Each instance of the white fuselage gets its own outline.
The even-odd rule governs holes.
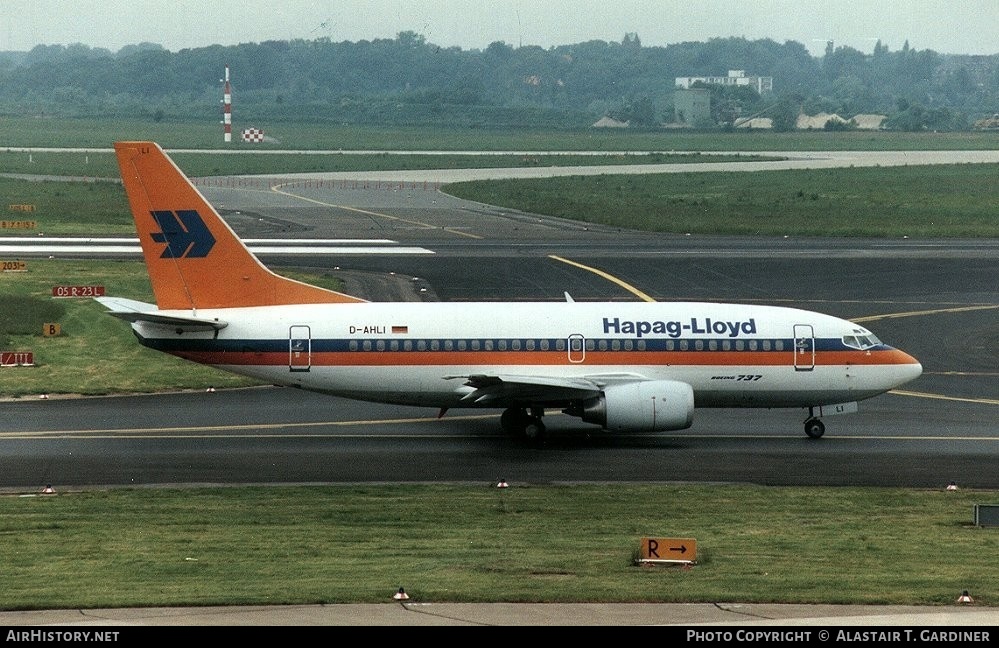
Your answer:
[[[501,399],[479,403],[465,399],[471,388],[462,380],[470,376],[513,376],[539,382],[584,379],[598,386],[645,380],[679,381],[691,385],[697,407],[804,407],[862,400],[887,391],[919,376],[922,368],[913,357],[881,343],[863,327],[835,317],[792,308],[729,304],[660,302],[413,303],[406,302],[271,306],[189,311],[160,311],[165,314],[220,320],[228,324],[218,331],[185,332],[173,326],[140,322],[132,325],[144,344],[181,357],[276,384],[377,402],[439,407],[508,406]],[[572,399],[553,393],[540,400],[556,405]],[[876,343],[858,344],[843,343],[867,336]]]

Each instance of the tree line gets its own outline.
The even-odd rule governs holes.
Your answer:
[[[436,46],[414,31],[405,31],[390,39],[334,42],[327,38],[207,46],[172,52],[153,42],[129,45],[116,52],[84,45],[40,45],[27,52],[0,52],[0,113],[72,116],[116,115],[154,119],[204,117],[220,113],[224,67],[230,66],[234,103],[245,118],[365,124],[462,125],[472,127],[536,127],[573,129],[588,126],[605,115],[639,128],[661,128],[674,122],[675,77],[726,76],[730,69],[773,78],[773,92],[761,95],[749,87],[711,86],[711,119],[706,128],[729,128],[736,116],[767,115],[779,131],[792,128],[797,114],[836,113],[845,118],[864,113],[886,114],[885,128],[910,131],[970,129],[979,120],[999,112],[999,56],[948,55],[910,48],[908,42],[895,52],[879,41],[871,54],[829,43],[822,57],[812,56],[801,42],[726,38],[646,48],[637,34],[626,34],[620,42],[592,41],[554,47],[514,46],[498,41],[480,50]]]

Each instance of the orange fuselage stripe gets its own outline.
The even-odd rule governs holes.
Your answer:
[[[724,351],[587,351],[582,362],[571,362],[566,351],[373,351],[350,352],[313,352],[307,361],[313,366],[516,366],[611,365],[658,366],[794,366],[794,359],[792,351],[744,351],[740,352]],[[911,356],[894,349],[883,351],[836,351],[816,352],[814,360],[815,366],[877,366],[911,364]],[[174,355],[198,362],[217,365],[288,365],[289,352],[241,352],[226,351],[218,352],[174,351]]]

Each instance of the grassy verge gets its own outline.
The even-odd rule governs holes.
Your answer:
[[[643,231],[682,233],[784,236],[955,237],[998,237],[999,227],[995,207],[999,202],[999,165],[979,164],[857,169],[792,170],[769,172],[724,172],[551,178],[542,180],[478,181],[449,185],[443,190],[458,197],[525,211]]]
[[[84,236],[135,235],[135,227],[131,217],[126,196],[120,184],[108,182],[63,181],[59,180],[33,181],[0,177],[0,221],[21,222],[31,222],[37,225],[32,228],[0,228],[0,236],[14,236],[75,235]],[[31,205],[33,211],[14,211],[11,206]]]
[[[35,367],[0,367],[0,398],[44,394],[71,394],[100,395],[116,393],[142,393],[171,390],[238,387],[259,384],[254,381],[212,368],[187,362],[143,347],[137,343],[127,323],[107,315],[106,308],[91,299],[54,299],[51,287],[59,285],[103,285],[107,295],[152,301],[152,294],[144,264],[138,261],[31,259],[26,262],[27,272],[0,274],[0,351],[33,351]],[[291,277],[336,290],[342,290],[342,284],[333,276],[317,276],[286,273]],[[46,323],[60,323],[61,335],[48,337],[42,334]]]
[[[117,140],[153,140],[168,148],[207,148],[231,150],[282,148],[316,150],[361,150],[384,151],[396,150],[503,151],[803,151],[826,150],[972,150],[995,149],[995,132],[932,133],[803,131],[782,133],[759,131],[707,132],[682,130],[587,129],[558,131],[529,128],[468,128],[400,127],[381,125],[358,126],[329,123],[278,122],[253,125],[263,128],[272,141],[252,144],[244,143],[237,137],[229,145],[223,142],[222,129],[216,119],[192,120],[170,119],[165,120],[108,118],[99,119],[39,118],[7,115],[0,117],[0,147],[80,147],[107,148]],[[245,125],[234,124],[233,130],[238,133]]]
[[[972,505],[995,495],[976,492],[678,485],[607,486],[593,485],[497,488],[486,485],[347,486],[85,491],[33,497],[0,497],[0,551],[4,557],[4,586],[0,591],[1,609],[142,606],[387,602],[400,586],[416,601],[485,602],[691,602],[704,601],[948,605],[967,589],[979,605],[999,605],[999,534],[972,525]],[[691,569],[635,564],[641,537],[695,538],[698,563]]]

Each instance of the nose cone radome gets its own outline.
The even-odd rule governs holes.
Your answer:
[[[894,371],[896,386],[901,386],[916,379],[922,374],[923,368],[920,362],[912,356],[902,351],[896,349],[894,352],[895,358]]]

